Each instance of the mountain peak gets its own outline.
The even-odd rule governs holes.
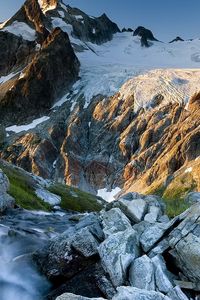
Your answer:
[[[60,0],[38,0],[38,2],[43,12],[45,12],[49,10],[55,9],[60,2],[63,2]]]

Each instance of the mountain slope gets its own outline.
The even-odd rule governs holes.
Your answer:
[[[132,32],[117,32],[119,28],[104,15],[99,18],[90,17],[78,9],[67,7],[61,1],[41,2],[39,6],[33,1],[27,1],[21,10],[29,20],[22,20],[35,31],[35,41],[27,41],[15,35],[16,40],[21,39],[25,48],[31,47],[30,61],[26,69],[24,78],[19,79],[15,76],[24,76],[22,71],[17,75],[9,72],[23,67],[10,65],[4,76],[0,77],[2,95],[10,95],[7,100],[10,112],[6,110],[1,114],[8,135],[1,150],[1,157],[29,171],[47,178],[52,178],[94,193],[101,189],[111,189],[119,187],[124,191],[138,191],[147,193],[154,191],[164,194],[169,198],[183,197],[186,192],[192,190],[199,190],[199,113],[199,98],[195,94],[199,92],[199,70],[195,70],[200,66],[200,43],[198,39],[167,44],[159,42],[153,36],[151,40],[152,46],[148,48],[141,47],[141,34],[134,36]],[[55,30],[46,37],[37,30],[37,24],[30,20],[26,5],[35,12],[39,11],[38,20],[48,31]],[[11,99],[19,99],[27,114],[19,116]],[[39,66],[45,52],[43,82],[37,80]],[[5,35],[16,20],[16,15],[3,26],[1,33]],[[64,52],[64,38],[68,44],[68,50],[71,54],[67,66]],[[28,97],[27,107],[24,103],[23,86],[27,87]],[[48,42],[54,35],[62,37],[56,44],[53,38],[52,47]],[[183,190],[178,192],[173,189],[182,182]],[[36,85],[39,94],[30,93]],[[75,53],[73,53],[67,38],[67,33]],[[78,59],[80,63],[80,70],[78,79]],[[14,91],[8,91],[14,83]],[[0,106],[4,107],[4,102],[0,100]],[[17,95],[15,87],[19,87]],[[37,107],[39,96],[41,98]],[[42,47],[37,44],[42,43]]]

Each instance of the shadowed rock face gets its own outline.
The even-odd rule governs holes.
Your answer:
[[[144,47],[149,47],[150,45],[148,41],[158,41],[154,36],[152,32],[148,29],[144,28],[146,27],[139,26],[133,33],[133,36],[137,36],[141,37],[141,46]]]
[[[63,89],[67,89],[74,83],[78,76],[79,68],[79,63],[71,46],[67,33],[63,33],[61,29],[57,28],[49,35],[42,45],[41,49],[34,57],[32,61],[23,72],[24,76],[15,83],[13,88],[5,94],[5,95],[0,101],[0,113],[2,122],[8,123],[11,122],[22,122],[27,117],[31,115],[38,115],[38,108],[40,109],[39,114],[50,108],[55,100],[63,91]]]
[[[134,31],[133,35],[136,36],[144,37],[145,36],[148,40],[157,41],[157,39],[156,39],[151,31],[151,30],[145,28],[145,27],[140,26]]]
[[[108,18],[106,14],[104,14],[99,17],[93,18],[95,17],[90,17],[78,8],[73,8],[68,5],[67,6],[67,13],[65,10],[65,16],[64,21],[65,19],[69,25],[70,23],[73,29],[73,35],[83,41],[89,41],[93,43],[100,44],[111,40],[114,34],[120,31],[117,25]],[[47,14],[49,16],[57,16],[55,11],[48,11]],[[58,17],[60,17],[59,14]]]
[[[181,41],[184,41],[181,37],[177,36],[176,38],[169,42],[170,43]]]
[[[4,75],[4,76],[11,72],[15,67],[15,69],[27,64],[31,59],[34,53],[35,44],[36,43],[23,40],[22,38],[15,35],[11,33],[7,32],[0,31],[0,45],[1,43],[0,52],[0,76]]]

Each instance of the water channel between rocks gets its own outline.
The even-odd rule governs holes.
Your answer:
[[[45,245],[51,237],[63,232],[70,227],[73,227],[73,222],[68,219],[73,214],[60,212],[53,213],[35,212],[19,209],[14,210],[10,210],[6,215],[0,217],[0,300],[41,300],[50,289],[50,285],[44,277],[37,270],[31,259],[31,253]]]

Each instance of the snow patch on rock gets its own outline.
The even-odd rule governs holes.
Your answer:
[[[23,131],[27,131],[31,129],[33,129],[38,125],[48,120],[51,117],[46,116],[33,120],[30,124],[24,125],[13,125],[9,127],[6,128],[6,131],[12,131],[16,133],[22,132]]]
[[[15,21],[12,24],[3,28],[2,31],[6,31],[23,38],[24,39],[30,41],[34,41],[36,38],[36,31],[26,24],[27,23]]]
[[[97,196],[101,197],[102,198],[108,202],[111,202],[115,200],[115,196],[122,190],[118,187],[115,188],[110,191],[106,188],[102,189],[99,189],[97,192]]]

